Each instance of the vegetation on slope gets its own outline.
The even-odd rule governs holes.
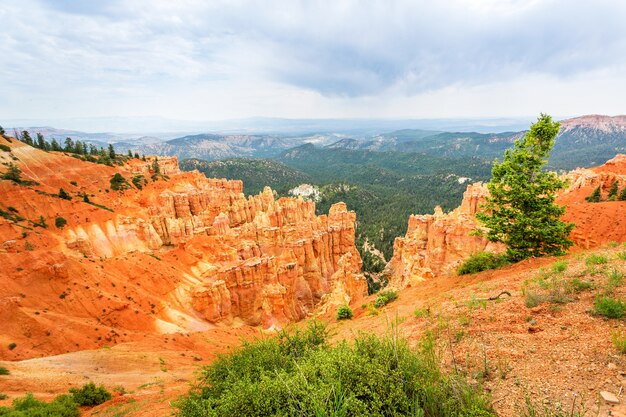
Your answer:
[[[243,180],[244,190],[244,194],[257,194],[262,191],[265,186],[269,186],[281,194],[286,194],[289,189],[303,183],[312,182],[312,178],[302,172],[287,166],[279,162],[265,159],[241,158],[236,158],[217,161],[208,161],[196,159],[187,159],[180,162],[180,168],[184,171],[197,170],[203,173],[210,178],[222,178]]]
[[[575,224],[559,220],[565,211],[565,207],[558,206],[555,202],[557,192],[565,186],[565,181],[559,178],[555,173],[542,170],[554,145],[555,139],[559,131],[559,122],[553,122],[550,116],[542,114],[523,138],[516,140],[513,148],[507,150],[501,163],[496,160],[493,165],[492,178],[488,184],[489,193],[483,211],[476,214],[477,219],[483,223],[488,229],[486,236],[490,241],[503,243],[507,246],[506,255],[509,260],[517,261],[530,257],[563,254],[573,243],[568,237]]]
[[[324,326],[314,322],[303,332],[281,332],[277,337],[248,343],[232,354],[224,356],[204,369],[196,386],[177,404],[179,417],[248,415],[279,416],[355,416],[397,415],[440,417],[465,416],[494,416],[488,397],[455,374],[447,375],[440,370],[431,339],[426,339],[417,351],[409,348],[407,342],[396,334],[386,337],[360,335],[353,343],[341,342],[334,346],[327,344],[327,332]]]

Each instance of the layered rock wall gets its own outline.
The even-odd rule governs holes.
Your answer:
[[[396,238],[394,245],[394,254],[387,266],[385,272],[390,277],[390,285],[399,288],[410,286],[426,279],[450,273],[471,254],[484,250],[491,251],[502,251],[502,247],[492,244],[483,237],[477,236],[472,233],[479,227],[474,216],[479,206],[488,192],[486,186],[480,183],[467,186],[461,205],[450,213],[444,214],[440,207],[436,207],[433,215],[410,215],[407,233],[401,238]]]

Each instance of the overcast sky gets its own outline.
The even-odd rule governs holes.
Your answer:
[[[547,112],[559,117],[593,113],[626,114],[626,0],[521,0],[305,1],[103,0],[1,0],[0,5],[0,58],[0,119],[120,116],[156,116],[188,120],[214,120],[260,116],[296,118],[419,118],[527,116]]]

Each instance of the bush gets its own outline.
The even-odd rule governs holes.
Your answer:
[[[594,314],[604,316],[608,318],[619,319],[626,317],[626,302],[619,299],[615,299],[610,297],[604,296],[596,299],[594,303]]]
[[[397,299],[398,295],[396,291],[391,290],[387,290],[379,293],[375,300],[374,305],[376,308],[380,308],[384,306]]]
[[[558,261],[553,264],[552,267],[553,272],[557,273],[561,273],[565,271],[566,270],[568,265],[566,261],[560,260],[562,261]]]
[[[58,228],[63,228],[67,223],[66,219],[65,219],[62,217],[56,217],[55,220],[55,226]]]
[[[14,342],[11,342],[8,346],[9,350],[14,350],[17,346],[18,345]]]
[[[62,199],[69,200],[70,200],[73,198],[62,188],[59,189],[58,197]]]
[[[472,274],[486,270],[497,269],[507,265],[509,262],[504,254],[501,255],[488,252],[480,252],[470,256],[457,270],[458,275]]]
[[[11,148],[9,146],[2,144],[0,144],[0,150],[7,152],[11,152]]]
[[[272,338],[246,344],[234,353],[220,357],[216,362],[203,369],[196,386],[175,404],[179,417],[212,416],[329,416],[404,415],[438,417],[449,416],[495,417],[488,397],[478,389],[470,387],[464,378],[442,372],[431,340],[426,340],[419,351],[412,350],[406,341],[396,335],[381,338],[371,335],[359,335],[352,344],[345,341],[331,347],[323,340],[297,353],[284,348],[284,339]],[[311,336],[310,329],[300,333],[290,333],[289,340],[300,340],[296,345],[306,345]],[[317,339],[319,332],[315,332],[313,339]]]
[[[74,401],[79,405],[84,406],[93,406],[101,404],[111,399],[112,397],[110,393],[102,386],[97,386],[92,382],[83,385],[81,388],[71,388],[70,392]]]
[[[600,202],[601,200],[601,188],[599,185],[592,193],[592,194],[585,198],[586,201],[591,203],[596,202]]]
[[[143,186],[147,184],[147,181],[143,175],[137,174],[139,175],[135,175],[132,179],[132,182],[135,187],[140,190],[144,187]]]
[[[110,180],[110,186],[112,190],[117,191],[125,190],[130,188],[130,186],[126,179],[119,173],[116,173]]]
[[[50,403],[43,402],[35,399],[32,393],[28,393],[23,397],[14,399],[11,407],[0,407],[0,416],[7,417],[80,417],[80,411],[77,405],[69,395],[62,395],[57,397]]]
[[[10,372],[6,367],[0,366],[0,375],[9,375],[10,373]]]
[[[348,306],[347,305],[343,305],[339,307],[337,311],[337,320],[343,320],[347,319],[349,320],[353,318],[353,313],[352,309]]]

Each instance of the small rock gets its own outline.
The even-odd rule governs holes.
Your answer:
[[[616,404],[620,403],[619,402],[619,400],[616,395],[610,392],[606,391],[601,391],[600,394],[604,400],[605,401],[609,403]]]
[[[616,369],[616,365],[613,363],[609,363],[607,366],[608,369]]]

